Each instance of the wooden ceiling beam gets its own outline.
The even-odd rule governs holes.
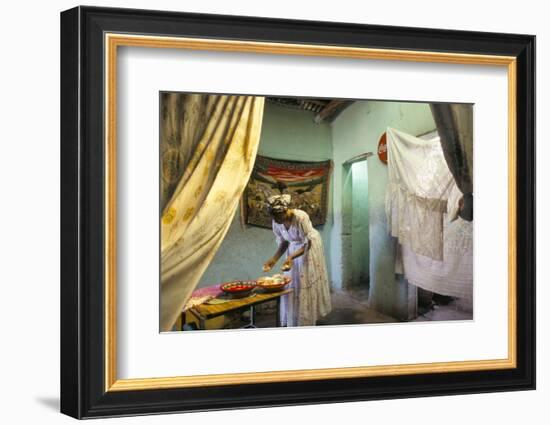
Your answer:
[[[324,121],[331,122],[346,108],[351,105],[355,101],[347,100],[343,100],[333,99],[315,116],[314,121],[318,124]]]

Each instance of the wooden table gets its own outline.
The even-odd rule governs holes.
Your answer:
[[[199,319],[199,329],[206,329],[205,322],[210,319],[241,310],[251,309],[251,322],[244,327],[255,327],[254,322],[254,307],[260,304],[271,301],[276,300],[276,326],[280,327],[280,302],[281,296],[285,295],[293,291],[292,289],[287,289],[275,292],[266,292],[254,291],[255,295],[232,300],[219,304],[209,304],[205,303],[191,307],[188,311]],[[186,311],[182,312],[182,330],[186,321],[185,319]]]

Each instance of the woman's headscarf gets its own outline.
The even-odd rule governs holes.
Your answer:
[[[291,201],[291,196],[288,194],[283,194],[281,195],[275,195],[271,196],[267,199],[268,205],[270,212],[275,213],[281,213],[285,211],[289,208]]]

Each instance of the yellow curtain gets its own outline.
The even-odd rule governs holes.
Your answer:
[[[161,93],[161,145],[160,143],[162,165],[161,172],[161,207],[163,211],[180,180],[184,170],[190,163],[208,123],[213,113],[216,103],[220,100],[220,96],[214,96],[195,94],[173,93]]]
[[[168,139],[176,133],[181,134],[185,147],[176,156],[179,160],[174,168],[182,169],[181,176],[173,189],[161,187],[162,196],[169,197],[163,208],[161,223],[161,286],[160,321],[161,331],[171,330],[187,300],[214,256],[230,226],[242,193],[249,179],[255,159],[259,142],[263,114],[264,98],[248,96],[217,96],[203,95],[200,100],[180,102],[184,109],[182,116],[187,118],[181,126],[172,124],[167,127],[186,130],[168,133]],[[172,109],[165,116],[165,120],[174,118]],[[185,111],[187,106],[195,109],[193,113]]]

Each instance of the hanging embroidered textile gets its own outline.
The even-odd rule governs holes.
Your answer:
[[[268,212],[267,205],[267,199],[271,196],[283,192],[291,195],[292,203],[291,207],[299,209],[306,212],[314,226],[324,225],[326,221],[328,206],[328,189],[332,164],[330,160],[318,162],[307,162],[279,160],[258,155],[255,162],[253,172],[244,194],[242,213],[244,223],[271,229],[272,225],[272,219]]]
[[[443,215],[446,211],[448,197],[454,181],[444,158],[442,149],[438,138],[427,140],[412,136],[392,128],[387,128],[388,180],[386,192],[386,212],[390,234],[398,239],[399,243],[416,253],[439,261],[443,260]]]

